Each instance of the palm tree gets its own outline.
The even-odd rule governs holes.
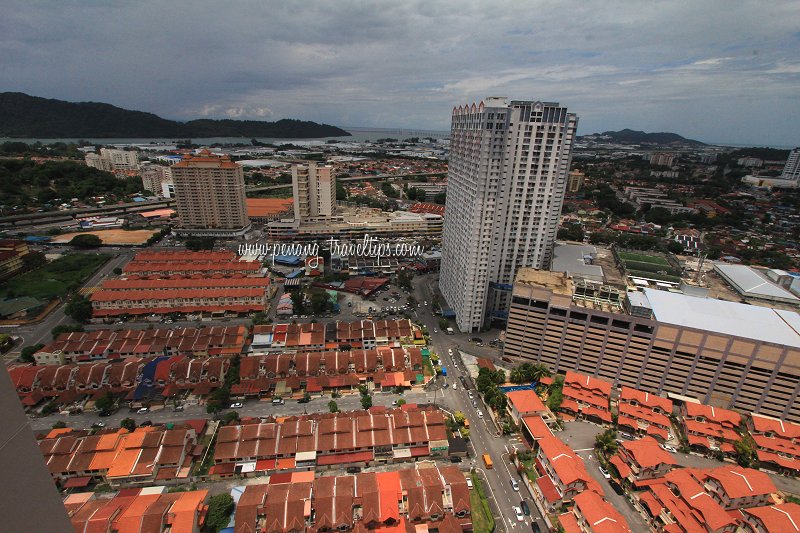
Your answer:
[[[618,444],[616,440],[617,432],[613,428],[609,428],[602,433],[597,435],[595,441],[595,447],[599,453],[601,453],[605,456],[613,455],[617,451]]]
[[[540,381],[543,377],[547,377],[551,376],[551,372],[547,366],[543,364],[534,364],[531,372],[531,376],[533,381]]]

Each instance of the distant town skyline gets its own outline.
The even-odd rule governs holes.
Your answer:
[[[204,117],[272,120],[294,118],[343,126],[449,130],[451,107],[489,95],[559,101],[582,116],[578,135],[627,128],[648,131],[667,131],[710,143],[786,146],[799,145],[796,126],[800,121],[800,34],[795,23],[800,17],[800,4],[793,2],[665,2],[650,4],[597,2],[517,3],[410,2],[374,5],[355,2],[284,4],[241,2],[226,10],[208,1],[122,4],[53,2],[33,3],[11,0],[0,23],[1,90],[72,101],[99,101],[179,120]]]

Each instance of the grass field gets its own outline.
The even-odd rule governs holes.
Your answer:
[[[482,484],[473,470],[471,477],[473,484],[473,490],[470,491],[471,509],[471,514],[474,533],[491,533],[495,528],[494,520],[483,490]]]
[[[104,254],[70,254],[57,259],[38,269],[23,274],[13,278],[0,285],[0,296],[7,297],[29,296],[46,302],[65,295],[69,292],[77,289],[97,268],[108,260],[111,256]]]
[[[628,270],[626,275],[636,278],[650,279],[675,283],[680,283],[681,278],[677,276],[668,275],[664,275],[656,273],[643,271],[632,270]]]
[[[617,252],[617,254],[621,260],[626,261],[624,262],[630,261],[648,263],[670,267],[670,265],[668,261],[662,257],[649,255],[632,253],[628,252]]]

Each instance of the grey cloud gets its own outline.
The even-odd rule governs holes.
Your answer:
[[[226,3],[204,1],[88,2],[79,0],[42,2],[10,0],[0,21],[0,90],[18,90],[53,98],[102,101],[180,119],[207,116],[254,118],[300,118],[351,126],[447,129],[452,106],[494,94],[561,101],[581,116],[581,133],[622,127],[673,131],[711,141],[790,145],[797,142],[800,34],[796,31],[800,2],[725,1],[636,3],[619,1],[595,2],[374,2],[350,1],[297,3],[249,1]]]

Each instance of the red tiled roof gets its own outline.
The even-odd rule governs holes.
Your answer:
[[[546,411],[546,409],[542,402],[534,391],[529,389],[524,390],[512,391],[506,394],[509,402],[521,415],[537,413],[542,413]]]
[[[368,462],[374,460],[374,455],[372,451],[366,451],[364,452],[360,452],[326,455],[317,456],[316,464],[320,466],[361,462]]]
[[[630,533],[630,529],[624,517],[608,502],[595,492],[587,490],[575,496],[574,500],[576,508],[590,526],[592,533]]]
[[[645,468],[651,468],[656,467],[662,464],[674,465],[678,464],[673,456],[661,448],[656,440],[648,436],[637,440],[623,442],[622,446],[633,458],[640,467]]]
[[[760,507],[756,507],[742,510],[742,512],[753,516],[770,532],[796,532],[800,531],[800,505],[793,503],[785,503],[779,505]]]
[[[536,482],[546,500],[551,504],[559,501],[560,497],[557,490],[555,486],[548,476],[544,475],[537,478]]]
[[[631,469],[618,454],[611,457],[610,461],[616,468],[622,478],[627,478],[631,473]]]
[[[770,478],[766,473],[757,470],[736,466],[727,466],[727,465],[707,471],[707,476],[718,481],[727,495],[732,499],[744,498],[774,493],[778,491]]]

